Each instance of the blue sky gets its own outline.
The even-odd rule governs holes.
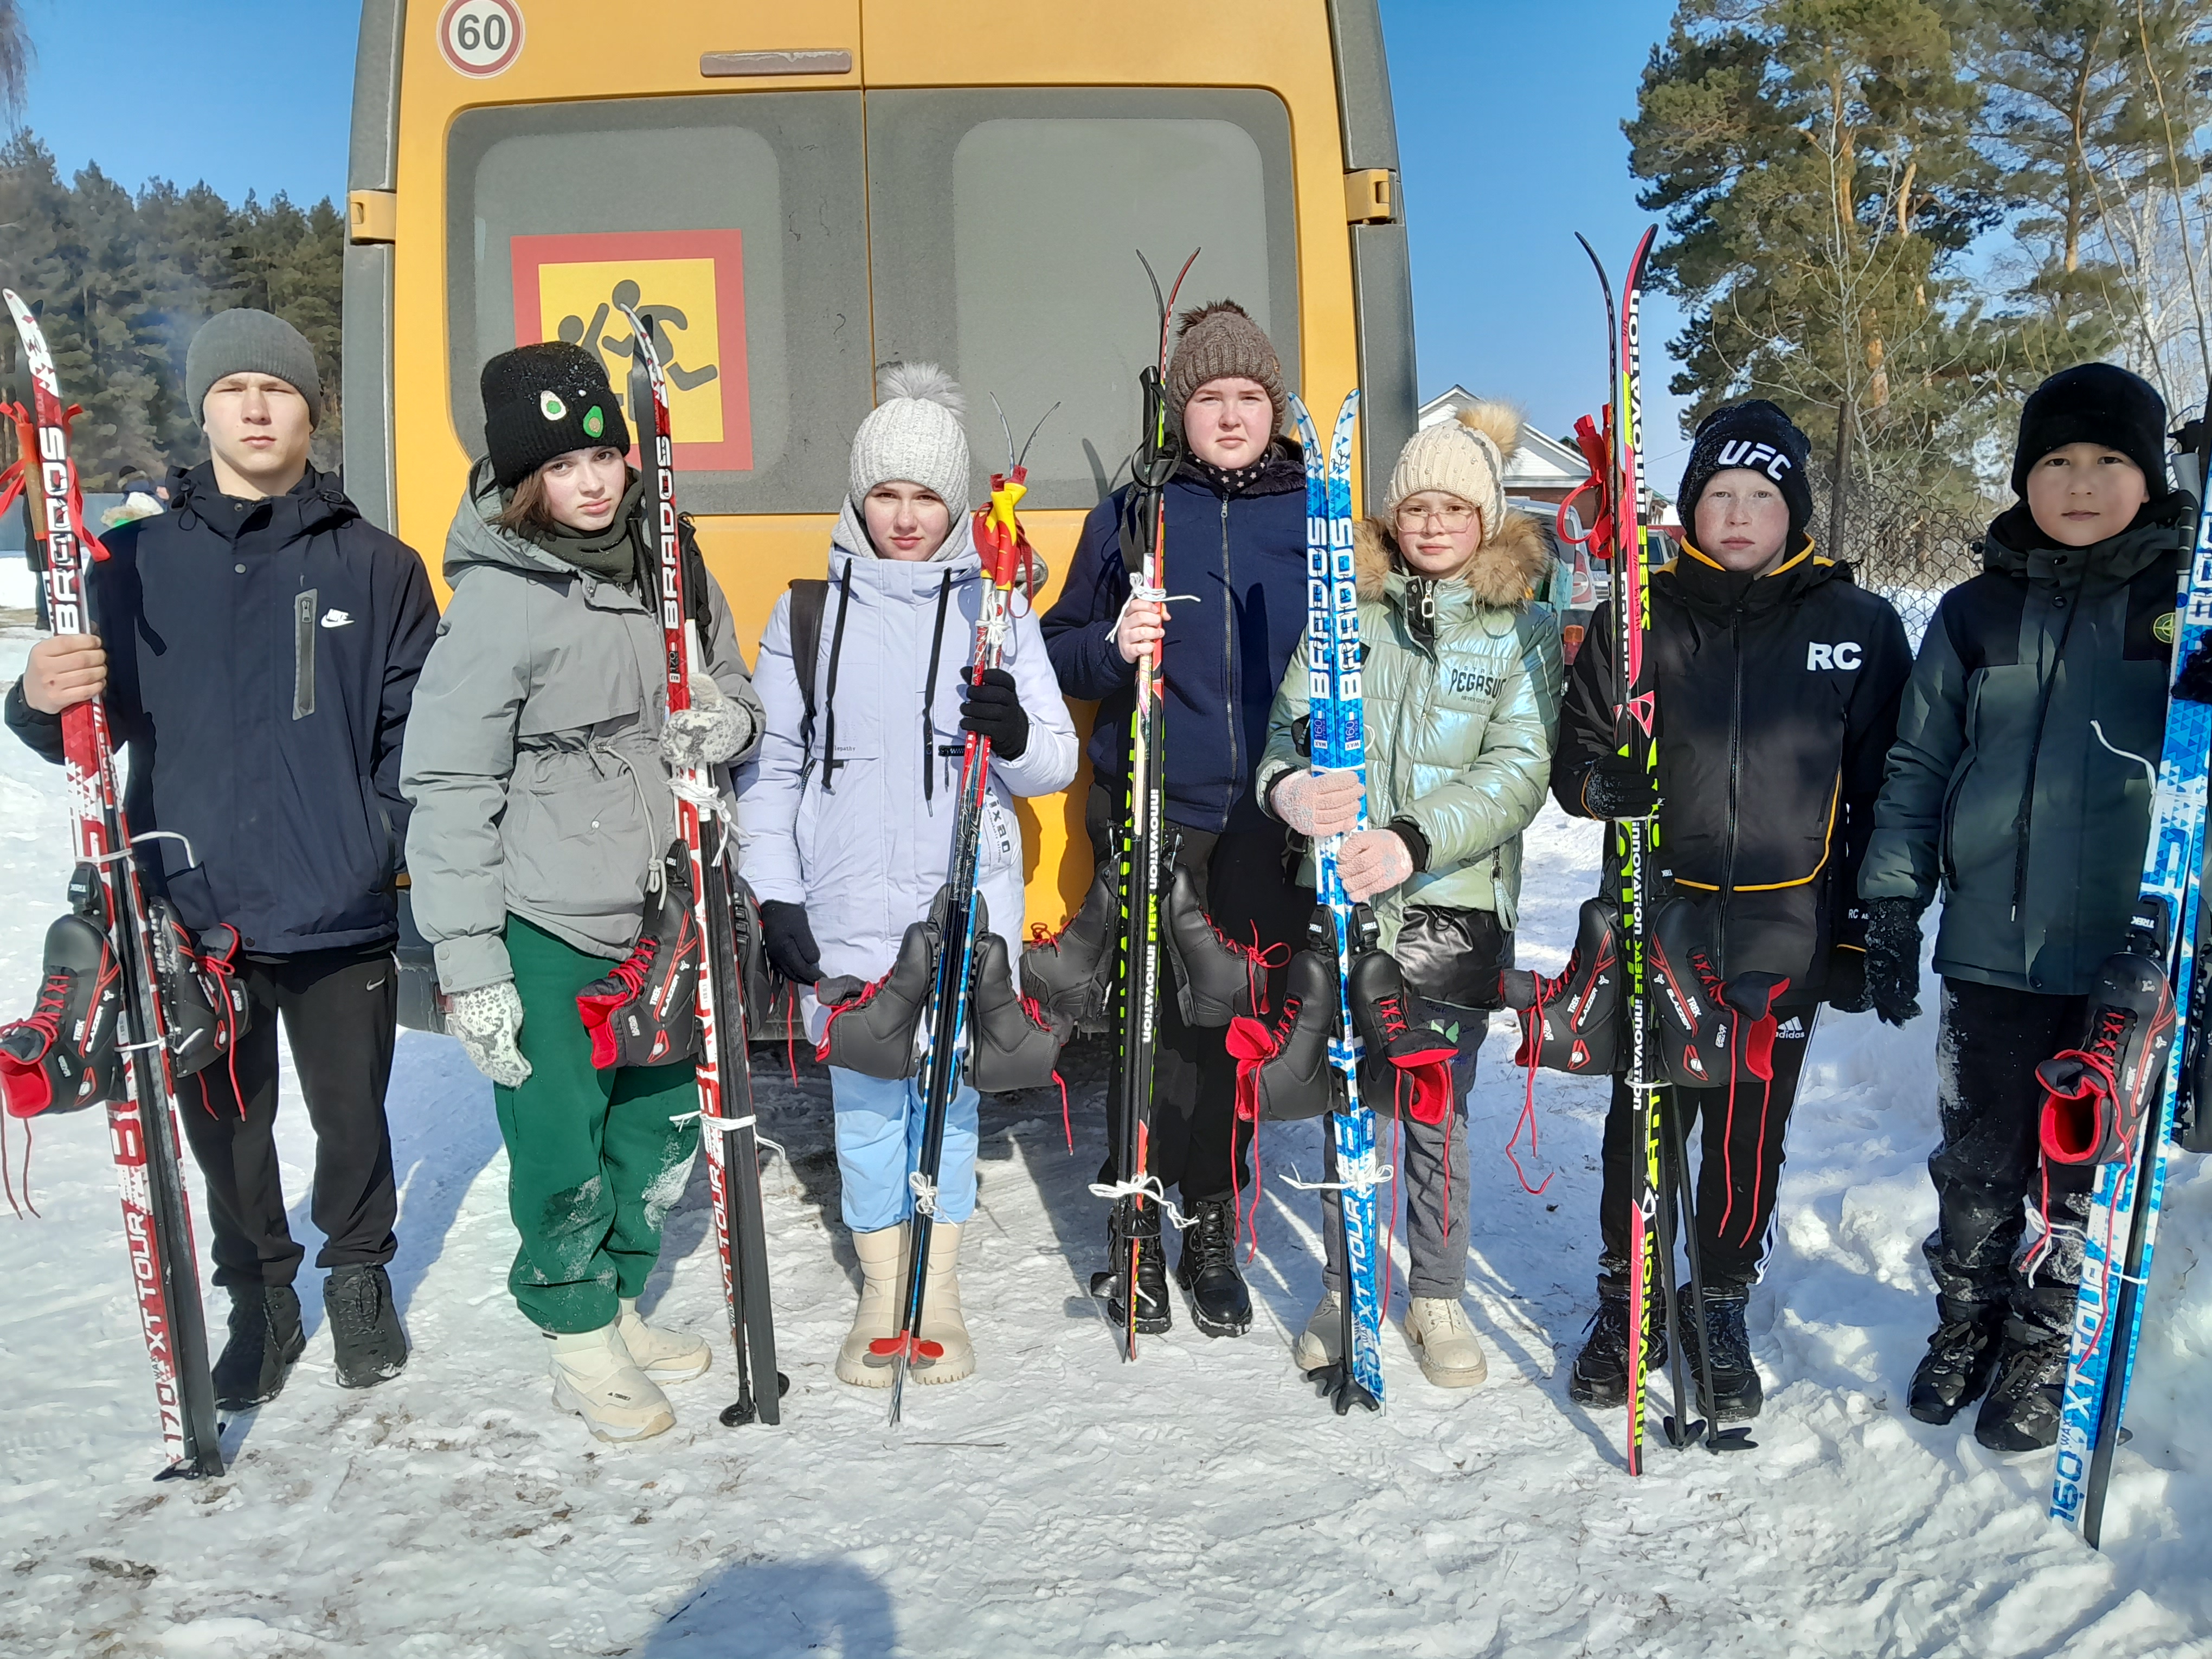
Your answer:
[[[1605,396],[1605,333],[1597,286],[1572,233],[1586,233],[1617,274],[1643,225],[1619,123],[1633,110],[1638,74],[1672,14],[1672,0],[1577,0],[1571,5],[1537,5],[1524,0],[1382,0],[1412,243],[1421,391],[1425,397],[1455,383],[1522,404],[1535,424],[1558,435]],[[132,187],[151,176],[205,180],[234,201],[251,190],[304,202],[343,192],[357,5],[347,0],[24,0],[37,53],[27,119],[68,171],[91,161]],[[1647,312],[1647,428],[1654,485],[1669,493],[1686,444],[1678,436],[1662,343],[1680,327],[1674,308],[1660,300]]]

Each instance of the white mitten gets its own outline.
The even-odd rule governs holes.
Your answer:
[[[447,1017],[447,1030],[459,1041],[471,1062],[494,1084],[511,1089],[520,1087],[532,1074],[532,1066],[518,1048],[518,1033],[524,1017],[523,1005],[512,980],[501,981],[450,996]]]

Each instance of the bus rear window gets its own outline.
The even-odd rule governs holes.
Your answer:
[[[1006,444],[989,398],[1001,404],[1017,441],[1057,401],[1029,457],[1032,506],[1086,508],[1100,497],[1134,444],[1139,422],[1138,374],[1152,361],[1158,340],[1153,297],[1136,255],[1141,249],[1166,284],[1193,249],[1201,249],[1182,301],[1234,298],[1271,334],[1293,391],[1299,365],[1295,230],[1288,112],[1274,94],[1250,89],[1030,89],[872,92],[867,97],[870,237],[878,356],[939,361],[967,390],[978,497],[989,471],[1004,466]]]
[[[684,507],[704,514],[821,512],[844,489],[847,441],[872,401],[860,94],[812,91],[513,106],[469,111],[455,118],[449,142],[448,310],[453,418],[465,448],[483,453],[479,370],[488,356],[524,341],[566,338],[598,352],[619,391],[631,363],[624,302],[651,317],[667,371]]]

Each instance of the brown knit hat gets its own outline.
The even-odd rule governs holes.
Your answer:
[[[1195,392],[1208,381],[1231,377],[1249,379],[1265,387],[1273,405],[1276,429],[1280,429],[1287,406],[1279,360],[1267,336],[1236,301],[1223,300],[1188,310],[1181,317],[1179,335],[1169,364],[1165,390],[1170,407],[1178,422]]]

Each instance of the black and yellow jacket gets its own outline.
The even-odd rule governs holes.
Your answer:
[[[1655,702],[1660,805],[1656,862],[1678,892],[1709,903],[1723,975],[1756,970],[1788,975],[1791,1003],[1829,995],[1832,951],[1863,946],[1863,927],[1853,916],[1857,876],[1912,659],[1901,623],[1889,603],[1855,586],[1848,567],[1815,556],[1809,541],[1802,551],[1763,578],[1728,572],[1691,549],[1651,577],[1652,623],[1645,649]],[[1571,672],[1552,778],[1553,794],[1566,811],[1589,817],[1583,790],[1591,767],[1614,750],[1614,633],[1610,604],[1599,607]],[[1840,965],[1856,987],[1856,957]]]

